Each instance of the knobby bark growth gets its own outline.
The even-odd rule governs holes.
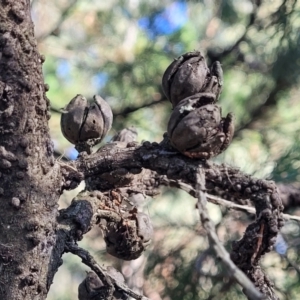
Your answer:
[[[197,175],[200,167],[206,179],[201,189],[215,195],[221,195],[237,203],[241,199],[250,199],[256,209],[256,221],[248,226],[243,238],[233,244],[231,259],[251,280],[259,290],[270,299],[277,299],[272,284],[259,266],[260,257],[270,251],[275,242],[276,236],[283,224],[281,199],[274,183],[256,179],[242,173],[236,169],[193,158],[204,158],[199,154],[211,147],[202,149],[199,145],[186,151],[189,157],[183,156],[170,146],[167,136],[160,144],[147,142],[139,145],[129,140],[118,138],[113,142],[106,145],[97,152],[89,155],[83,152],[75,162],[62,162],[54,160],[52,143],[49,135],[48,120],[50,116],[49,109],[49,101],[45,94],[47,88],[44,84],[41,68],[44,59],[37,51],[32,22],[30,16],[30,1],[1,0],[0,5],[0,183],[0,265],[0,299],[45,299],[57,270],[61,264],[61,257],[64,252],[70,252],[81,257],[102,280],[101,293],[108,299],[120,291],[137,299],[144,299],[131,291],[119,280],[104,270],[83,250],[78,248],[76,244],[91,227],[100,223],[107,231],[108,252],[131,259],[147,246],[150,234],[146,218],[138,214],[134,207],[124,215],[121,209],[122,200],[136,194],[156,195],[159,185],[189,186],[189,192],[196,197],[195,190],[199,190]],[[82,180],[86,181],[87,191],[79,195],[66,210],[58,211],[58,199],[63,190],[75,188]],[[223,135],[229,144],[231,118],[226,125],[221,122]],[[223,151],[228,145],[223,144],[208,152],[207,158]],[[111,236],[122,240],[121,248],[110,240]],[[131,230],[120,236],[116,236],[125,225]],[[87,294],[85,299],[90,299],[93,295]],[[220,88],[214,93],[219,95]],[[105,226],[100,222],[106,221]]]
[[[49,275],[53,265],[52,249],[57,242],[56,233],[57,202],[61,191],[60,185],[61,175],[53,157],[53,145],[50,138],[48,125],[49,113],[49,101],[46,97],[41,65],[44,59],[37,51],[37,45],[34,35],[34,28],[30,15],[30,1],[14,1],[2,0],[0,7],[0,134],[0,197],[1,201],[0,216],[1,227],[0,234],[0,260],[1,264],[0,283],[0,299],[44,299],[53,279]]]

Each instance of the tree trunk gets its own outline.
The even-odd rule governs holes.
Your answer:
[[[55,274],[61,263],[61,255],[67,251],[79,256],[98,276],[107,287],[102,291],[112,294],[121,290],[137,299],[146,299],[133,293],[121,282],[117,280],[95,262],[93,258],[84,250],[79,248],[76,243],[100,218],[109,219],[107,233],[116,236],[121,233],[123,249],[109,248],[119,255],[124,254],[129,259],[134,258],[144,250],[143,241],[150,242],[149,221],[135,209],[130,210],[130,220],[120,209],[122,200],[134,193],[154,195],[159,185],[170,185],[183,189],[195,196],[197,192],[197,175],[200,167],[204,173],[203,190],[237,202],[241,199],[250,199],[256,209],[256,220],[248,226],[242,239],[234,243],[231,255],[232,261],[245,272],[258,289],[270,299],[278,299],[271,283],[258,265],[262,256],[271,251],[283,222],[282,212],[283,208],[278,190],[274,183],[254,178],[230,167],[216,165],[210,162],[186,157],[169,147],[168,136],[161,144],[146,142],[141,145],[130,142],[110,143],[91,155],[83,154],[75,161],[63,163],[55,162],[53,155],[53,146],[50,138],[48,124],[49,114],[49,102],[45,95],[46,87],[43,81],[41,66],[43,59],[37,51],[32,22],[30,16],[30,0],[0,0],[0,203],[0,299],[5,300],[45,299]],[[86,180],[88,192],[82,194],[66,209],[58,212],[57,205],[62,189],[75,188],[82,179]],[[117,245],[109,239],[111,245]]]
[[[43,59],[37,50],[37,45],[34,35],[34,27],[30,15],[30,0],[1,0],[0,5],[0,169],[0,271],[0,298],[4,300],[9,299],[45,299],[52,280],[48,275],[52,256],[52,250],[56,242],[55,237],[57,209],[57,204],[60,193],[60,175],[56,173],[54,165],[53,146],[50,138],[48,125],[49,113],[49,102],[45,95],[45,88],[41,67]]]

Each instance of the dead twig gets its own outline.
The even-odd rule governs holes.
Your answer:
[[[256,209],[247,205],[236,204],[236,203],[230,201],[214,195],[208,194],[206,194],[207,200],[209,202],[214,204],[223,206],[229,209],[241,210],[254,215],[256,214]],[[165,178],[163,180],[166,185],[171,186],[175,186],[185,191],[195,198],[196,195],[196,190],[190,185],[183,182],[179,180],[172,180]],[[300,217],[288,214],[283,214],[284,221],[285,220],[291,220],[295,221],[300,222]]]
[[[123,283],[118,281],[108,273],[106,271],[103,267],[101,267],[87,250],[81,248],[75,244],[73,243],[67,243],[65,247],[65,251],[73,254],[76,255],[81,258],[83,263],[91,268],[97,275],[105,285],[110,286],[115,286],[131,297],[138,300],[150,300],[148,298],[138,294],[133,291]]]
[[[54,27],[47,32],[38,37],[37,38],[38,42],[40,42],[47,38],[49,36],[56,33],[60,28],[62,24],[67,18],[70,15],[74,8],[77,3],[78,0],[72,0],[67,7],[63,10],[59,19],[54,26]]]
[[[209,243],[228,270],[229,276],[234,278],[244,289],[245,293],[249,299],[264,299],[264,296],[256,289],[254,285],[249,279],[232,261],[229,254],[224,247],[220,242],[216,233],[214,225],[209,216],[208,211],[206,206],[207,202],[205,190],[205,181],[204,172],[198,167],[197,178],[197,185],[196,195],[198,199],[197,203],[200,217],[203,226],[206,230],[208,235]]]

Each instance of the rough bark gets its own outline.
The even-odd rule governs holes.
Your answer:
[[[83,156],[71,163],[61,165],[67,181],[73,185],[79,177],[83,177],[88,181],[88,186],[101,191],[108,189],[115,189],[121,196],[135,189],[135,184],[130,182],[130,175],[137,177],[141,171],[138,191],[145,192],[151,187],[165,184],[170,180],[180,180],[191,185],[195,190],[197,169],[201,167],[205,173],[206,181],[206,190],[212,194],[230,195],[231,201],[237,202],[241,199],[249,199],[256,208],[256,221],[249,225],[242,239],[233,243],[231,257],[238,267],[245,272],[263,294],[267,295],[268,299],[278,299],[274,291],[273,286],[259,265],[261,257],[272,249],[279,231],[283,224],[282,212],[283,208],[277,187],[273,182],[257,179],[251,176],[244,174],[237,169],[226,166],[219,166],[207,161],[189,159],[171,150],[163,141],[161,144],[145,142],[142,147],[129,143],[126,148],[111,144],[103,147],[100,151],[89,156]],[[96,216],[101,202],[94,194],[82,197],[92,207],[94,216]],[[87,217],[80,220],[76,217],[77,229],[86,228],[92,225],[92,218],[86,223]],[[147,172],[148,177],[143,174],[142,168],[146,168],[155,172]],[[124,182],[125,176],[128,181]]]
[[[0,281],[0,298],[4,300],[9,299],[45,299],[51,283],[48,279],[48,273],[51,266],[51,253],[56,241],[55,233],[56,227],[57,203],[60,193],[60,177],[54,164],[53,147],[49,134],[48,123],[49,115],[49,102],[46,97],[41,65],[43,59],[37,50],[37,45],[34,36],[34,27],[30,17],[30,1],[1,0],[0,5],[0,179]]]
[[[25,299],[45,299],[55,274],[61,263],[62,253],[70,251],[76,254],[76,244],[91,227],[99,222],[99,217],[118,219],[111,211],[110,203],[118,205],[119,200],[134,193],[155,194],[159,185],[168,184],[168,180],[180,180],[195,188],[197,171],[200,166],[203,170],[206,178],[206,190],[214,194],[230,195],[233,202],[242,199],[250,199],[256,208],[256,221],[247,228],[243,238],[234,244],[231,258],[269,299],[277,299],[272,286],[259,266],[260,257],[270,251],[275,241],[277,233],[283,224],[282,215],[282,205],[276,186],[271,182],[256,179],[230,167],[218,166],[206,161],[191,159],[183,156],[168,146],[168,141],[164,140],[161,144],[146,142],[141,146],[131,142],[127,143],[117,142],[109,144],[96,153],[89,155],[82,154],[76,161],[70,163],[55,161],[47,123],[49,116],[49,102],[46,97],[41,67],[43,59],[37,51],[30,14],[30,0],[0,0],[0,190],[0,298],[4,300]],[[86,180],[88,192],[79,196],[68,209],[58,212],[57,203],[62,190],[75,188],[82,179]],[[100,269],[93,268],[102,276],[110,282]],[[115,288],[123,289],[122,284],[113,282]]]

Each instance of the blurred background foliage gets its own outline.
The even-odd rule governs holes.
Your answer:
[[[237,167],[249,174],[287,184],[300,182],[300,91],[299,87],[300,43],[300,4],[295,0],[282,0],[264,1],[256,0],[224,1],[112,0],[108,1],[88,0],[32,0],[32,13],[39,50],[46,58],[43,68],[46,83],[51,87],[47,95],[51,102],[52,112],[50,127],[56,151],[63,154],[69,159],[76,159],[77,153],[61,134],[59,109],[63,107],[78,93],[90,98],[95,94],[100,94],[111,106],[114,112],[114,123],[106,142],[120,129],[133,125],[138,129],[139,140],[160,141],[166,128],[171,108],[162,91],[161,80],[163,72],[173,59],[187,51],[200,50],[207,58],[209,64],[218,59],[222,64],[224,72],[224,88],[220,100],[224,115],[233,110],[236,117],[236,133],[232,145],[215,161]],[[227,277],[226,272],[208,247],[205,233],[199,223],[194,199],[182,192],[165,188],[159,197],[148,202],[144,209],[151,215],[155,228],[154,241],[144,256],[133,262],[119,261],[106,254],[100,231],[94,228],[80,244],[89,249],[104,265],[113,265],[123,272],[129,285],[152,299],[244,299],[241,289]],[[275,285],[281,299],[297,299],[300,292],[299,224],[288,221],[274,251],[264,259],[263,264]],[[77,299],[77,286],[85,276],[85,269],[78,260],[70,255],[64,255],[64,264],[57,274],[48,299],[65,300]],[[208,205],[222,242],[230,249],[231,241],[240,237],[251,218],[242,212],[228,211],[220,206]],[[62,207],[67,205],[75,192],[64,194],[60,203]]]

